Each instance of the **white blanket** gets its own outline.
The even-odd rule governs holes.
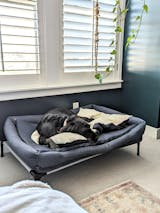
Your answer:
[[[39,181],[31,181],[27,180],[29,181],[22,181],[8,187],[1,187],[0,190],[0,213],[55,213],[88,213],[80,207],[75,202],[71,197],[64,193],[56,190],[54,190],[48,185]]]

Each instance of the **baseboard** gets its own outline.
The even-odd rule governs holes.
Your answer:
[[[151,126],[147,125],[146,127],[145,134],[155,139],[160,139],[160,128],[155,128]]]

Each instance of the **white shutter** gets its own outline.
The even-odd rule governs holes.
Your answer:
[[[39,57],[39,42],[38,25],[37,4],[37,0],[0,0],[0,59],[0,72],[21,72],[25,71],[28,73],[35,73],[39,72],[40,68]]]
[[[63,0],[63,16],[64,50],[64,72],[74,72],[93,71],[94,69],[92,62],[92,50],[93,28],[93,0]],[[116,38],[116,34],[114,30],[115,28],[115,24],[113,21],[116,15],[112,13],[113,7],[114,9],[115,0],[99,0],[100,11],[99,24],[99,48],[98,61],[99,71],[104,70],[108,64],[108,60],[111,56],[110,53],[114,47],[109,46],[112,40]],[[113,57],[113,67],[115,63],[115,59]]]

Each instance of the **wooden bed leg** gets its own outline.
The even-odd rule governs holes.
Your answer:
[[[3,141],[0,142],[1,144],[1,157],[4,157],[4,145]]]
[[[140,143],[141,142],[137,143],[137,156],[140,156]]]
[[[30,173],[35,181],[37,181],[41,179],[42,177],[46,175],[46,173],[37,173],[36,171],[32,170],[31,169]]]

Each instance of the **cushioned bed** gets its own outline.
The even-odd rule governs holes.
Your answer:
[[[31,136],[35,129],[42,116],[43,115],[29,115],[25,116],[16,116],[8,117],[5,123],[4,127],[4,131],[7,141],[6,142],[9,147],[18,157],[20,159],[28,166],[32,175],[37,179],[51,171],[57,168],[64,166],[68,164],[90,156],[101,154],[105,153],[117,148],[130,145],[135,143],[139,144],[141,142],[142,138],[145,128],[145,121],[139,118],[132,116],[129,120],[127,126],[122,129],[101,134],[98,139],[96,145],[82,146],[67,150],[63,149],[57,150],[53,150],[47,147],[43,146],[37,144],[32,141]],[[104,107],[96,105],[89,105],[85,108],[91,108],[105,113],[112,114],[116,114],[120,113],[120,112]],[[39,174],[39,176],[36,175]]]

